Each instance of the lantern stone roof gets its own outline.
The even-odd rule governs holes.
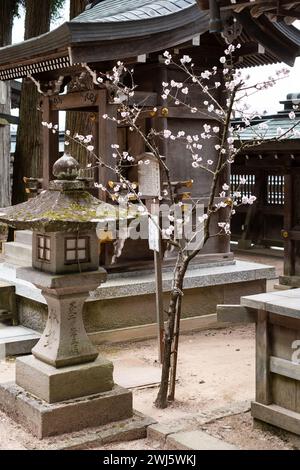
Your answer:
[[[74,231],[94,228],[98,224],[104,224],[109,221],[116,221],[122,219],[131,219],[135,217],[138,212],[133,204],[126,210],[100,200],[91,195],[87,189],[89,185],[85,180],[76,179],[75,173],[72,181],[70,177],[66,180],[55,180],[50,182],[49,190],[42,191],[38,196],[30,199],[26,202],[0,210],[0,223],[4,223],[15,228],[19,229],[40,230],[48,232],[61,231]],[[62,160],[65,166],[65,156],[59,159],[56,163]],[[73,160],[77,163],[73,158],[69,156]]]
[[[107,203],[101,201],[91,195],[88,191],[72,189],[73,190],[50,190],[44,191],[39,195],[23,203],[4,209],[0,209],[0,222],[19,229],[25,229],[51,231],[75,231],[78,229],[84,229],[91,228],[98,223],[117,218],[118,208]]]
[[[0,49],[0,80],[7,80],[34,75],[48,74],[54,71],[68,71],[80,68],[82,63],[97,63],[119,60],[162,51],[185,43],[209,31],[209,12],[201,10],[196,0],[102,0],[72,20],[67,22],[50,32],[27,41]],[[243,32],[237,40],[246,46],[250,43],[261,44],[266,50],[265,54],[255,53],[244,56],[244,66],[249,66],[284,61],[290,65],[294,63],[295,59],[300,53],[300,32],[290,24],[271,22],[264,14],[257,19],[252,17],[247,9],[235,14],[237,19],[243,26]],[[201,54],[201,43],[198,50]],[[214,42],[216,37],[212,36]]]

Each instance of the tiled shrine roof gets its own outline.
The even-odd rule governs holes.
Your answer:
[[[104,0],[81,14],[52,31],[39,37],[30,39],[22,43],[0,49],[0,80],[6,80],[34,75],[45,74],[58,70],[67,71],[70,75],[73,67],[80,67],[80,63],[97,63],[116,60],[161,51],[191,41],[193,37],[206,33],[209,28],[209,13],[199,8],[196,0]],[[244,28],[238,40],[243,43],[261,44],[267,51],[263,54],[256,52],[242,58],[244,66],[249,66],[284,61],[291,65],[300,53],[300,33],[294,26],[283,23],[273,23],[264,15],[254,19],[248,11],[243,10],[235,15]],[[201,55],[201,43],[198,50]]]

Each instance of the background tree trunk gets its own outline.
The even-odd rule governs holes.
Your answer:
[[[74,18],[84,11],[88,3],[90,3],[90,1],[86,0],[70,0],[70,19],[72,19]]]
[[[35,86],[29,79],[23,79],[20,108],[20,123],[18,127],[14,167],[12,203],[16,204],[26,200],[23,179],[24,176],[31,177],[42,177],[42,153],[41,130],[41,117],[38,108],[39,95]],[[51,0],[25,0],[26,13],[25,20],[25,40],[45,33],[50,30],[51,8]]]
[[[70,112],[72,111],[66,113],[66,129],[70,130],[72,134],[77,133],[83,135],[93,135],[93,124],[90,113],[84,112]],[[79,146],[75,142],[71,141],[67,150],[84,168],[88,162],[87,153],[85,149]],[[84,11],[86,6],[91,1],[83,0],[70,0],[70,20],[77,16]]]
[[[0,207],[4,207],[10,205],[11,199],[10,164],[10,125],[2,126],[0,125]],[[16,10],[17,0],[1,0],[0,5],[0,47],[1,47],[11,44],[12,34],[13,18]],[[6,82],[0,82],[0,113],[10,114],[11,102],[11,96],[10,81]]]

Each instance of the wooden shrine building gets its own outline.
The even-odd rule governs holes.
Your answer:
[[[161,97],[161,83],[182,79],[178,70],[164,64],[163,52],[167,49],[177,57],[188,53],[201,70],[218,64],[226,44],[233,41],[240,42],[239,61],[241,67],[257,66],[284,61],[291,66],[300,52],[300,31],[284,21],[275,21],[263,12],[257,19],[248,7],[236,10],[224,6],[220,14],[222,22],[221,34],[211,34],[211,14],[208,10],[208,3],[195,0],[96,0],[81,15],[50,32],[22,43],[0,49],[0,80],[33,77],[39,84],[41,95],[42,120],[56,124],[61,111],[74,111],[88,113],[98,153],[109,163],[112,158],[111,144],[119,143],[121,150],[129,150],[134,157],[146,151],[143,141],[135,134],[109,120],[102,119],[102,114],[117,115],[118,107],[106,87],[93,85],[84,63],[94,70],[104,72],[111,71],[117,60],[121,60],[135,68],[135,80],[138,86],[136,96],[146,110],[157,108],[156,115],[145,113],[140,125],[146,128],[153,125],[157,130],[170,129],[174,134],[183,129],[193,136],[208,119],[200,112],[191,114]],[[177,142],[161,141],[160,146],[161,154],[165,156],[173,181],[194,180],[191,196],[206,204],[209,188],[209,179],[200,171],[193,168],[183,146]],[[48,188],[52,165],[58,157],[58,136],[43,128],[43,187]],[[202,259],[231,259],[229,236],[211,238]],[[132,249],[124,250],[122,262],[128,267],[128,263],[139,263],[144,266],[152,260],[152,254],[142,242]],[[96,181],[104,185],[115,177],[101,167],[95,175]],[[203,152],[213,158],[215,153],[213,138],[203,144]],[[191,86],[191,96],[200,104],[203,100],[198,89]],[[229,181],[229,174],[225,174],[224,181]]]
[[[294,120],[290,119],[289,115],[300,102],[300,94],[287,94],[286,100],[281,102],[284,106],[283,110],[272,116],[264,116],[258,124],[241,132],[241,141],[252,143],[262,135],[266,138],[275,140],[241,152],[236,159],[232,167],[231,181],[234,188],[239,186],[239,181],[242,176],[246,179],[246,183],[241,190],[243,195],[253,195],[257,196],[257,202],[249,208],[240,206],[232,224],[233,239],[238,240],[240,248],[249,248],[254,245],[265,247],[284,247],[284,275],[281,279],[281,283],[300,287],[300,253],[299,249],[300,235],[300,207],[299,202],[300,164],[300,112],[296,110]],[[288,131],[295,126],[295,132],[281,142],[276,140],[280,134]],[[266,129],[261,128],[262,123],[266,124]]]

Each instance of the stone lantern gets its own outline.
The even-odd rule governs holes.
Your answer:
[[[82,317],[83,304],[90,293],[106,280],[106,271],[99,267],[99,241],[96,235],[96,224],[117,218],[116,207],[98,200],[87,191],[89,182],[77,178],[79,165],[70,155],[65,155],[54,164],[53,172],[56,179],[50,183],[49,189],[27,202],[3,210],[0,214],[0,221],[19,229],[31,229],[33,233],[32,268],[20,268],[16,276],[32,283],[40,289],[48,304],[48,320],[44,331],[38,344],[32,349],[32,355],[18,358],[16,362],[16,383],[0,385],[0,407],[39,437],[74,431],[85,427],[101,425],[113,421],[132,417],[132,393],[115,385],[113,381],[113,367],[111,362],[98,356],[98,351],[90,341],[85,330]]]

